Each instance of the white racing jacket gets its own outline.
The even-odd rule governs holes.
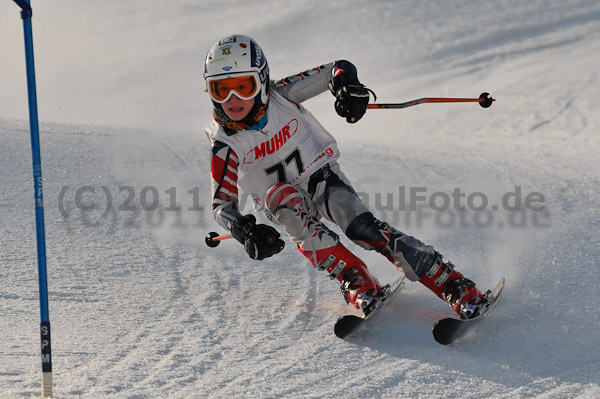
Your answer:
[[[205,130],[212,147],[211,169],[212,181],[213,214],[217,222],[229,231],[232,222],[241,215],[238,209],[238,186],[253,198],[254,209],[258,211],[264,209],[263,201],[265,194],[270,187],[280,182],[288,182],[296,186],[301,186],[306,183],[312,174],[327,163],[340,157],[334,137],[300,103],[328,90],[333,62],[272,83],[269,102],[266,116],[267,124],[259,130],[226,131],[223,127],[214,121]]]

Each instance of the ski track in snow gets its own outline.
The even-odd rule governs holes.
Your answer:
[[[381,48],[399,47],[400,55],[390,56],[403,74],[396,75],[356,53],[362,78],[383,100],[406,96],[488,91],[498,100],[486,111],[474,105],[424,105],[400,111],[369,111],[362,122],[349,126],[335,116],[328,93],[305,104],[339,140],[342,167],[358,191],[366,194],[377,216],[434,246],[482,287],[492,287],[502,275],[507,278],[504,294],[489,318],[451,346],[436,345],[430,333],[434,321],[452,314],[449,308],[420,285],[409,282],[383,315],[355,336],[343,342],[332,334],[336,317],[353,311],[344,304],[337,285],[311,267],[289,243],[281,255],[261,262],[250,261],[232,239],[211,250],[203,243],[206,232],[219,229],[210,216],[208,145],[202,132],[169,135],[129,129],[42,122],[41,131],[55,394],[56,398],[240,397],[499,398],[600,398],[600,330],[598,280],[600,200],[598,117],[600,43],[599,6],[594,1],[533,3],[501,1],[475,9],[409,1],[413,18],[406,27],[389,16],[396,3],[384,3],[345,12],[357,44],[341,46],[349,58],[370,42],[380,40]],[[2,169],[0,256],[0,396],[6,399],[39,395],[39,313],[28,123],[0,118]],[[477,228],[475,211],[458,214],[398,212],[400,187],[420,187],[449,194],[457,187],[466,193],[483,192],[494,205],[518,185],[524,194],[542,192],[548,214],[493,212],[493,223]],[[398,272],[378,254],[366,253],[344,239],[368,264],[380,281],[391,281]],[[419,38],[406,31],[415,21],[433,25],[424,32],[438,46],[407,61]],[[297,71],[302,58],[266,42],[271,64]],[[259,37],[280,32],[280,23],[305,19],[306,12],[294,7],[277,22],[256,29]],[[75,191],[84,186],[90,187],[83,199],[99,208],[84,213],[75,206]],[[391,31],[381,39],[373,26],[359,34],[356,27],[365,16]],[[334,2],[317,6],[322,11],[306,27],[320,27],[324,15],[337,7]],[[159,209],[144,210],[156,193]],[[407,48],[394,41],[395,35],[405,37]],[[318,50],[319,56],[329,61],[327,50]],[[472,19],[473,27],[458,23]],[[179,213],[164,209],[181,206]],[[533,217],[543,217],[536,226]]]

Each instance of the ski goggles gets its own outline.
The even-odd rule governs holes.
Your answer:
[[[257,72],[249,74],[234,76],[230,76],[222,78],[216,77],[207,79],[208,90],[212,100],[218,103],[224,103],[228,101],[234,93],[239,99],[248,100],[253,98],[259,93],[259,81]]]

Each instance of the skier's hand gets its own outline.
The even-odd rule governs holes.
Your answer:
[[[370,90],[360,83],[357,76],[357,71],[353,64],[347,61],[339,61],[334,64],[332,71],[332,79],[329,84],[330,91],[336,97],[335,106],[336,112],[342,117],[346,118],[348,123],[354,123],[361,119],[365,113],[369,102]]]
[[[369,102],[369,93],[362,83],[356,85],[350,85],[342,86],[336,93],[335,110],[341,117],[345,117],[348,123],[354,123],[361,119],[365,113]]]
[[[233,223],[231,227],[232,236],[238,241],[243,244],[250,258],[257,260],[261,260],[269,257],[282,251],[285,244],[280,238],[280,234],[271,226],[263,224],[256,224],[256,218],[252,215],[245,215],[237,218]]]

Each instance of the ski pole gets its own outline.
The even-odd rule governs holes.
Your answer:
[[[489,93],[483,93],[477,98],[423,98],[402,103],[373,104],[370,104],[366,107],[369,109],[398,109],[405,108],[425,103],[443,103],[466,102],[477,102],[481,107],[486,108],[490,107],[495,99],[490,97]]]
[[[218,246],[222,240],[228,239],[232,238],[232,234],[228,233],[223,235],[219,235],[218,233],[214,232],[210,232],[205,238],[205,242],[209,247],[213,248]]]

